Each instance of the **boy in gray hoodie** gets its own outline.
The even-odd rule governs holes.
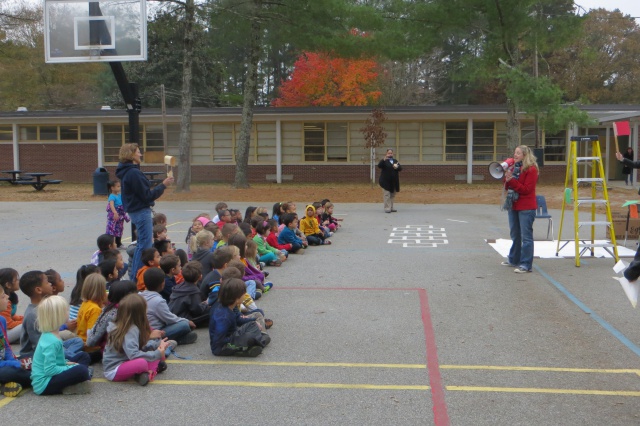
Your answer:
[[[147,316],[151,328],[165,331],[165,335],[168,339],[177,341],[179,345],[189,344],[194,343],[197,339],[197,334],[191,330],[196,328],[195,322],[177,316],[171,312],[165,300],[160,294],[164,286],[165,274],[160,268],[151,268],[144,272],[144,281],[146,286],[146,290],[140,293],[147,302]]]

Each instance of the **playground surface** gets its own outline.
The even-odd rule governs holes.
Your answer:
[[[139,419],[143,423],[310,424],[558,425],[627,425],[639,423],[640,373],[640,331],[637,310],[633,309],[614,277],[612,258],[583,258],[578,269],[571,258],[535,258],[533,273],[520,275],[499,264],[504,259],[487,242],[508,237],[507,215],[494,204],[397,204],[398,213],[384,214],[381,203],[339,203],[335,211],[344,221],[331,246],[311,247],[304,256],[292,256],[281,268],[268,268],[275,287],[257,303],[275,323],[269,334],[273,341],[257,359],[221,358],[211,355],[207,330],[198,330],[198,342],[176,349],[181,358],[169,357],[169,369],[144,389],[133,383],[109,383],[103,379],[101,365],[96,365],[91,395],[40,397],[28,392],[18,398],[0,398],[0,411],[4,418],[19,419],[30,424],[73,423],[111,424]],[[0,264],[21,271],[55,268],[66,281],[65,297],[70,295],[78,266],[88,262],[95,248],[95,238],[105,230],[105,201],[2,202],[0,212],[4,225]],[[200,212],[212,212],[215,202],[175,202],[160,199],[155,210],[168,215],[169,237],[181,248],[191,220]],[[534,238],[542,241],[546,235],[546,220],[534,224]],[[234,209],[263,204],[259,201],[227,201]],[[19,312],[25,309],[29,300],[20,293]],[[552,209],[558,233],[560,211]]]

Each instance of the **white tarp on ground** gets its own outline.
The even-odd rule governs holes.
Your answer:
[[[575,242],[571,241],[562,248],[556,257],[557,241],[534,241],[534,258],[575,258]],[[500,239],[487,242],[503,257],[507,257],[512,244],[511,239]],[[631,257],[635,256],[635,249],[627,248],[623,246],[617,246],[618,256],[622,258]],[[598,247],[595,250],[595,257],[613,257],[607,251],[602,248]],[[596,240],[595,243],[598,244],[609,243],[609,240]],[[584,252],[583,256],[590,256],[590,254]],[[566,241],[562,241],[560,246],[564,245]]]

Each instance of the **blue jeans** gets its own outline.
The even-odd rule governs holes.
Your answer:
[[[191,332],[191,329],[187,321],[178,321],[178,322],[168,325],[159,329],[165,331],[165,337],[170,340],[176,340],[180,344],[183,337]]]
[[[523,267],[527,270],[531,270],[532,266],[534,249],[533,230],[533,223],[535,219],[536,210],[524,210],[516,211],[510,210],[508,214],[510,230],[510,236],[513,242],[508,256],[508,260],[511,264]]]
[[[150,207],[130,213],[128,213],[131,220],[137,229],[137,246],[130,267],[130,274],[131,280],[136,281],[136,275],[141,266],[142,261],[141,260],[142,251],[148,248],[152,247],[152,213]]]
[[[257,285],[255,280],[246,280],[245,283],[247,289],[247,293],[253,298],[255,299]]]
[[[63,341],[63,346],[64,350],[65,358],[70,361],[87,366],[91,365],[91,359],[88,353],[83,351],[84,343],[82,339],[78,337]]]

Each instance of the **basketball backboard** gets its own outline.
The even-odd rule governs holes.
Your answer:
[[[147,55],[146,0],[96,0],[92,1],[82,0],[44,0],[45,34],[45,62],[50,63],[130,61],[146,60]]]

